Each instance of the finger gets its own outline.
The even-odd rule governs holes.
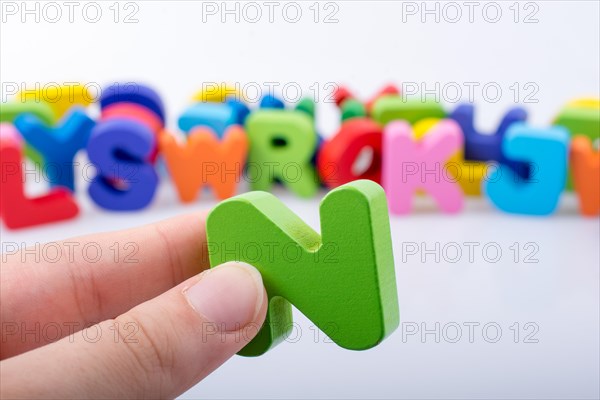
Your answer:
[[[239,263],[228,263],[196,276],[156,298],[140,305],[113,320],[103,322],[79,333],[33,351],[2,361],[0,371],[2,385],[1,398],[28,398],[41,397],[64,398],[171,398],[179,395],[211,372],[247,344],[264,321],[267,305],[267,297],[259,272],[251,266]],[[129,336],[120,331],[115,338],[112,330],[123,329],[128,324],[135,329],[135,334]],[[94,343],[88,338],[94,336],[101,332],[99,339]]]
[[[104,320],[112,318],[151,298],[155,297],[208,267],[205,227],[205,214],[192,214],[137,228],[118,232],[99,234],[57,242],[52,245],[10,255],[3,255],[0,283],[0,306],[2,322],[2,342],[0,357],[4,359],[57,340],[69,334]]]

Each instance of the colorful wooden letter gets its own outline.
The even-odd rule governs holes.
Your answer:
[[[446,114],[441,105],[437,102],[427,99],[406,99],[397,95],[386,95],[377,99],[374,103],[371,111],[372,117],[375,121],[384,126],[395,120],[404,120],[411,124],[425,118],[444,118]]]
[[[366,103],[366,107],[370,114],[375,103],[379,98],[390,95],[396,96],[400,96],[401,94],[400,90],[396,86],[392,84],[388,84],[381,89],[372,97]]]
[[[31,199],[24,194],[24,179],[22,171],[23,160],[22,156],[23,144],[22,140],[18,139],[18,134],[12,126],[7,124],[0,124],[0,167],[2,174],[0,185],[0,213],[5,224],[8,228],[15,229],[73,218],[78,214],[79,210],[77,205],[68,189],[64,188],[54,188],[46,195]]]
[[[388,124],[384,129],[383,150],[383,168],[382,179],[390,204],[390,211],[394,214],[405,214],[410,212],[412,208],[412,200],[416,190],[423,189],[433,197],[443,212],[452,213],[460,211],[463,206],[463,194],[459,185],[453,180],[445,176],[445,165],[448,159],[463,147],[463,137],[459,127],[453,120],[442,120],[426,135],[421,140],[415,141],[410,125],[403,121],[396,121]]]
[[[246,121],[246,131],[250,141],[250,150],[248,160],[248,177],[253,190],[269,190],[275,180],[279,180],[296,194],[306,197],[314,195],[318,188],[318,181],[315,169],[312,164],[311,160],[318,141],[313,125],[313,119],[304,112],[295,110],[263,109],[253,112]]]
[[[447,176],[451,176],[453,180],[459,183],[464,193],[470,196],[481,196],[481,184],[487,171],[488,165],[482,162],[468,161],[464,160],[464,146],[449,158],[445,165]],[[413,125],[413,137],[420,140],[424,136],[430,132],[440,121],[440,119],[432,118],[427,118],[419,121]]]
[[[503,139],[507,130],[513,123],[520,122],[524,122],[527,118],[527,113],[524,108],[517,107],[510,109],[504,116],[495,133],[491,134],[483,134],[476,130],[474,126],[474,107],[470,104],[464,104],[457,107],[449,117],[456,121],[462,129],[465,139],[464,154],[465,160],[478,161],[495,161],[512,169],[521,177],[526,178],[529,176],[528,163],[517,162],[507,159],[502,150],[502,145]]]
[[[223,84],[207,83],[203,85],[203,89],[195,93],[192,99],[197,102],[214,102],[221,103],[233,98],[238,100],[242,100],[242,93],[237,86],[233,85]]]
[[[160,139],[160,149],[163,154],[168,169],[177,189],[181,202],[190,202],[195,200],[201,188],[208,183],[213,189],[217,198],[222,200],[233,196],[240,180],[248,148],[248,139],[241,126],[235,125],[228,129],[221,140],[209,128],[195,128],[188,137],[185,145],[178,144],[173,134],[163,133]]]
[[[568,132],[564,127],[554,127],[543,129],[532,128],[520,122],[509,127],[502,144],[502,150],[506,157],[515,161],[528,162],[533,164],[532,175],[529,179],[524,180],[508,168],[495,170],[484,183],[484,191],[494,205],[501,210],[508,212],[535,215],[546,215],[552,213],[555,209],[565,184],[567,167],[568,147],[569,143]]]
[[[313,99],[306,97],[308,98],[304,98],[297,103],[295,110],[303,112],[310,117],[313,121],[314,126],[315,112],[315,103]],[[313,155],[311,158],[311,164],[316,167],[317,161],[317,157],[320,152],[321,147],[324,142],[323,137],[317,132],[317,144],[314,151]]]
[[[567,128],[571,136],[578,135],[584,135],[593,140],[600,138],[600,99],[577,99],[568,103],[561,111],[554,121],[554,125],[559,125]]]
[[[319,153],[317,162],[319,174],[323,183],[331,189],[358,179],[369,179],[381,184],[382,129],[378,124],[367,118],[353,118],[344,122],[339,131],[332,139],[325,141]],[[365,148],[369,148],[373,151],[370,166],[359,175],[355,174],[353,167],[358,157]]]
[[[352,118],[367,117],[367,111],[365,106],[360,102],[354,99],[348,99],[343,102],[341,106],[341,120],[345,121]]]
[[[7,141],[14,141],[18,143],[23,143],[23,138],[19,131],[10,123],[0,123],[0,140]]]
[[[158,177],[149,159],[155,146],[155,136],[146,125],[126,119],[112,119],[96,126],[93,130],[87,148],[89,160],[98,168],[98,173],[89,187],[89,194],[96,204],[106,209],[122,211],[142,209],[150,203],[154,195],[158,182]]]
[[[50,106],[56,120],[61,119],[73,106],[85,107],[91,104],[94,98],[86,86],[80,83],[70,85],[64,85],[48,84],[34,90],[25,90],[18,93],[21,102],[25,102],[34,101],[40,103],[44,103]]]
[[[17,117],[23,114],[30,114],[34,115],[47,125],[53,125],[56,120],[54,116],[52,108],[47,103],[29,101],[27,102],[18,102],[2,103],[0,110],[0,122],[6,122],[13,123]]]
[[[30,101],[26,102],[13,102],[0,104],[0,122],[7,122],[13,124],[17,117],[24,114],[29,114],[34,115],[40,119],[45,124],[49,126],[54,126],[55,120],[53,109],[46,102],[39,102]],[[39,168],[43,163],[43,157],[34,149],[30,146],[25,145],[25,155],[34,162],[34,165]]]
[[[350,99],[354,97],[352,93],[347,87],[343,86],[337,86],[333,93],[333,98],[337,106],[340,107],[343,102],[348,99]]]
[[[314,119],[315,115],[315,103],[313,99],[309,98],[302,98],[297,104],[295,108],[296,110],[305,112],[307,115]]]
[[[162,121],[156,113],[142,105],[136,103],[122,102],[117,102],[102,108],[101,117],[101,121],[105,122],[111,119],[126,119],[146,125],[155,136],[155,143],[158,144],[159,135],[162,131],[164,126],[164,121]],[[152,163],[156,162],[158,155],[158,145],[156,145],[151,152],[149,159]]]
[[[284,339],[292,324],[290,303],[296,307],[341,347],[356,350],[367,349],[377,345],[398,326],[399,318],[396,283],[391,239],[385,194],[380,186],[371,181],[360,180],[335,189],[326,195],[320,206],[321,226],[321,237],[272,195],[264,192],[247,193],[222,202],[210,214],[207,221],[207,233],[210,263],[215,266],[227,261],[243,261],[254,265],[261,273],[269,298],[269,307],[266,321],[259,333],[239,354],[249,356],[260,355]]]
[[[260,108],[265,109],[284,109],[285,105],[283,101],[275,96],[270,94],[268,94],[262,97],[260,104]]]
[[[590,98],[584,98],[571,101],[564,107],[554,121],[554,125],[558,125],[567,128],[570,134],[571,138],[577,135],[584,135],[593,141],[600,138],[600,99]],[[573,173],[568,174],[566,189],[573,190]]]
[[[235,102],[225,103],[208,102],[206,103],[197,103],[188,108],[180,117],[178,121],[178,126],[183,132],[187,133],[198,127],[205,127],[209,128],[216,133],[218,137],[222,137],[227,129],[231,126],[237,124],[242,124],[248,113],[248,109],[239,106],[240,103]]]
[[[379,98],[390,95],[399,96],[401,91],[393,84],[389,84],[380,89],[379,91],[363,104],[363,103],[354,97],[354,96],[347,88],[340,86],[334,91],[333,96],[336,105],[342,109],[342,112],[346,107],[346,112],[354,112],[364,110],[365,114],[359,116],[366,116],[370,115],[374,104]],[[348,104],[344,104],[349,101],[354,104],[349,108]],[[361,104],[361,107],[360,107],[356,104]]]
[[[138,83],[131,82],[129,83],[116,83],[103,90],[100,100],[100,104],[102,109],[116,103],[134,103],[142,106],[152,111],[164,124],[165,118],[165,111],[163,103],[158,93],[149,87]]]
[[[595,216],[600,214],[600,151],[593,149],[592,143],[589,137],[582,135],[574,137],[571,143],[570,157],[571,169],[574,180],[574,187],[579,197],[580,209],[582,214],[588,216]]]
[[[157,133],[161,131],[164,125],[162,120],[153,112],[149,109],[141,105],[135,103],[121,102],[112,104],[103,108],[101,112],[101,120],[104,121],[115,118],[128,119],[142,123],[149,127],[150,131]]]
[[[20,131],[26,142],[34,148],[45,160],[44,166],[51,186],[63,186],[74,192],[75,188],[74,169],[74,158],[77,152],[86,147],[90,134],[95,122],[87,116],[83,110],[74,107],[55,128],[49,128],[36,116],[29,114],[20,115],[14,122],[15,127]]]

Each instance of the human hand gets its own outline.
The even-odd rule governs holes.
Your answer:
[[[2,255],[0,303],[2,330],[0,373],[0,398],[153,398],[176,397],[205,377],[241,349],[254,337],[266,317],[267,299],[260,274],[254,267],[241,263],[227,263],[209,270],[205,228],[205,214],[183,216],[147,226],[119,232],[99,234],[58,242],[40,255],[41,250]],[[123,244],[131,244],[136,253],[126,257]]]

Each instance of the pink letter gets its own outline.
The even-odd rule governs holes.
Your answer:
[[[412,130],[409,124],[403,121],[395,121],[388,124],[384,130],[382,185],[387,193],[391,214],[405,214],[410,212],[412,207],[412,197],[417,189],[423,189],[433,197],[443,212],[452,213],[460,211],[463,206],[463,194],[460,187],[445,170],[445,162],[454,154],[462,148],[464,139],[459,126],[453,120],[442,120],[436,125],[420,140],[414,140]]]

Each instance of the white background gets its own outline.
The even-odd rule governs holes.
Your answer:
[[[336,23],[323,23],[324,16],[335,9],[320,3],[319,23],[314,22],[313,2],[298,2],[303,15],[297,24],[285,21],[281,2],[269,23],[268,8],[259,1],[264,17],[254,24],[244,20],[243,3],[239,3],[240,21],[233,15],[204,15],[201,1],[135,1],[137,24],[121,22],[132,9],[121,4],[118,24],[109,2],[99,2],[103,17],[95,24],[85,21],[79,7],[71,24],[64,6],[62,19],[55,24],[29,16],[23,24],[21,15],[5,16],[0,33],[0,69],[4,102],[8,94],[8,84],[84,81],[100,84],[135,80],[152,84],[161,93],[167,106],[169,126],[175,130],[177,117],[203,82],[238,82],[241,86],[298,84],[306,95],[315,96],[314,87],[319,87],[318,130],[327,137],[335,132],[340,114],[324,96],[327,82],[347,83],[359,96],[368,97],[386,82],[425,84],[428,89],[462,86],[465,100],[469,94],[464,82],[477,82],[479,89],[489,82],[503,90],[496,103],[476,88],[477,125],[491,130],[509,106],[514,105],[514,82],[518,82],[521,103],[530,92],[523,87],[529,82],[539,89],[526,105],[533,125],[546,126],[566,101],[579,96],[599,96],[599,7],[596,1],[544,1],[518,5],[520,16],[516,24],[513,2],[498,2],[502,15],[498,23],[487,22],[495,13],[482,14],[485,2],[478,3],[470,23],[468,9],[461,1],[462,20],[450,24],[455,12],[439,2],[440,18],[404,14],[401,1],[337,1]],[[575,197],[564,195],[558,213],[548,218],[505,215],[493,209],[485,199],[470,199],[466,210],[458,216],[443,216],[426,200],[420,202],[414,215],[391,218],[402,325],[387,341],[370,351],[350,352],[316,337],[309,321],[295,313],[302,335],[298,343],[284,343],[260,359],[236,357],[187,393],[183,397],[231,397],[482,398],[599,398],[599,221],[578,216]],[[2,242],[32,243],[56,240],[76,235],[135,226],[192,210],[208,208],[216,204],[209,192],[192,206],[179,205],[172,184],[165,179],[152,206],[139,213],[115,214],[99,210],[88,199],[83,181],[79,195],[83,215],[74,221],[19,231],[1,230]],[[464,254],[457,263],[403,254],[403,242],[425,243],[428,248],[453,242],[460,243]],[[304,201],[281,189],[276,190],[282,200],[318,230],[318,198]],[[434,329],[436,321],[449,328],[454,322],[462,327],[462,339],[450,344],[455,332],[450,328],[437,344],[433,334],[403,336],[402,331],[416,325]],[[480,328],[491,321],[503,329],[499,342],[488,344]],[[485,260],[480,248],[492,241],[504,251],[496,264]],[[523,246],[531,241],[537,246],[536,263],[524,263]],[[528,321],[537,325],[536,343],[523,343]],[[471,263],[464,242],[481,242]],[[466,322],[480,323],[470,344]],[[516,242],[522,247],[516,263],[509,247]],[[524,16],[536,10],[537,23],[523,23]],[[448,111],[454,107],[454,91],[445,98]],[[520,323],[519,343],[514,343],[514,322]]]

